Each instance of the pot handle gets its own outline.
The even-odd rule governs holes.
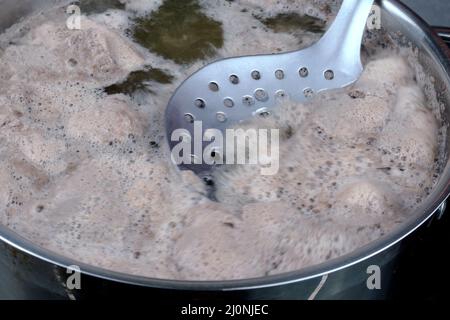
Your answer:
[[[447,54],[449,59],[450,59],[450,27],[432,27],[432,28],[436,33],[443,41],[447,46],[448,46],[449,50],[447,50]]]
[[[440,220],[443,216],[446,210],[447,204],[445,200],[439,207],[437,211],[437,220]]]

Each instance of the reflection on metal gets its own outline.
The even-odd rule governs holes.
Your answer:
[[[440,220],[443,216],[445,212],[446,206],[446,202],[443,202],[440,206],[438,210],[437,219]]]

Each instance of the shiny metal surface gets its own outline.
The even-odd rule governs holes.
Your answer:
[[[397,229],[380,239],[347,255],[310,268],[274,276],[236,281],[196,282],[153,279],[118,273],[85,264],[49,251],[34,244],[4,226],[0,226],[0,296],[12,298],[74,298],[78,299],[101,296],[138,296],[158,299],[171,298],[255,298],[274,299],[278,298],[309,299],[315,292],[315,299],[357,298],[384,298],[389,290],[389,280],[398,255],[402,249],[403,239],[424,225],[438,210],[440,206],[448,197],[450,190],[450,169],[448,161],[439,180],[432,193],[417,210],[411,212],[410,219]],[[420,61],[428,66],[427,72],[433,76],[439,93],[438,97],[443,106],[443,120],[447,123],[450,116],[450,63],[448,51],[444,44],[421,19],[397,1],[393,0],[376,1],[381,6],[383,27],[394,33],[400,31],[405,37],[405,41],[417,46]],[[368,290],[366,286],[367,267],[373,264],[380,265],[386,283],[381,290]],[[66,266],[78,265],[82,272],[82,290],[71,290],[67,288],[65,282],[68,276]],[[7,15],[6,6],[2,6],[0,17]],[[16,5],[18,1],[1,0],[1,5],[8,1]],[[324,276],[327,280],[322,284]],[[322,282],[320,290],[316,291]]]
[[[344,87],[356,81],[363,70],[360,57],[362,37],[374,0],[344,0],[336,19],[322,38],[311,47],[298,51],[287,53],[230,58],[214,62],[195,73],[181,84],[169,102],[165,115],[166,119],[166,134],[171,149],[179,143],[178,137],[172,139],[173,132],[181,129],[186,130],[186,136],[195,137],[194,121],[201,121],[202,126],[201,137],[210,129],[219,129],[224,133],[225,129],[239,122],[260,114],[266,114],[277,105],[277,100],[287,99],[302,102],[321,91]],[[211,167],[193,154],[186,157],[189,163],[184,163],[180,166],[200,173]],[[211,148],[222,156],[226,156],[221,142]],[[202,156],[206,146],[212,142],[203,143]],[[193,151],[195,143],[193,137],[190,141]]]
[[[450,28],[440,27],[438,28],[436,28],[435,31],[437,32],[438,36],[442,38],[444,42],[448,45],[450,45]]]

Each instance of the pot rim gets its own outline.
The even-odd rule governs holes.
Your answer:
[[[41,260],[63,268],[69,268],[75,266],[79,267],[82,274],[115,282],[131,285],[164,289],[177,290],[229,291],[259,289],[296,283],[320,277],[352,266],[366,260],[387,250],[400,242],[429,220],[437,211],[442,210],[450,193],[450,178],[443,173],[450,171],[450,165],[447,165],[439,179],[447,178],[447,182],[441,186],[440,191],[436,189],[422,205],[415,209],[410,218],[392,231],[381,238],[340,257],[319,264],[294,271],[268,276],[238,280],[202,281],[165,280],[117,272],[83,263],[59,254],[35,244],[0,223],[0,240],[14,248]],[[419,29],[439,59],[441,66],[447,75],[447,83],[450,84],[450,51],[444,43],[435,33],[427,23],[404,4],[397,0],[376,0],[378,4],[395,15],[400,16]],[[439,183],[434,187],[437,189],[438,185],[443,183]]]

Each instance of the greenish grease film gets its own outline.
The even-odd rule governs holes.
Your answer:
[[[105,92],[108,94],[114,94],[121,93],[131,95],[137,91],[144,91],[150,93],[155,93],[151,88],[151,82],[155,82],[163,84],[170,84],[173,80],[173,76],[165,71],[161,69],[157,68],[152,68],[151,66],[147,66],[144,70],[135,71],[130,73],[128,77],[122,82],[114,84],[105,88]]]
[[[148,49],[158,54],[179,64],[189,64],[214,54],[216,49],[222,47],[224,43],[223,31],[221,23],[214,20],[202,13],[200,4],[195,0],[166,0],[158,10],[148,15],[135,20],[136,24],[132,31],[132,35],[137,42]]]
[[[320,19],[306,15],[300,15],[296,13],[293,12],[289,13],[280,13],[274,17],[266,18],[258,18],[264,24],[275,32],[294,32],[299,29],[304,30],[315,33],[323,33],[325,29],[325,22]]]

